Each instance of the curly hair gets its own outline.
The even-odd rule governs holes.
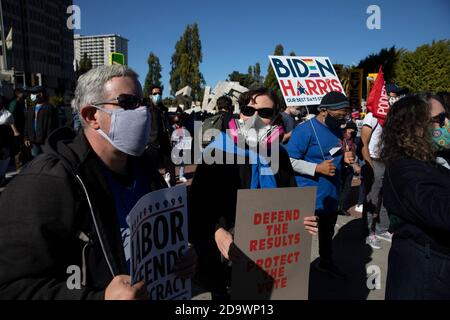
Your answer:
[[[392,163],[393,161],[404,158],[411,158],[426,162],[433,162],[435,159],[435,151],[432,144],[431,123],[431,117],[430,113],[431,109],[429,102],[431,95],[411,95],[398,100],[390,109],[383,130],[380,142],[382,146],[381,151],[381,160],[386,164]]]

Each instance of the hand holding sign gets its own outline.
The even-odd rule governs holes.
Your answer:
[[[353,151],[351,151],[347,143],[346,145],[346,149],[344,155],[344,162],[347,164],[352,165],[354,163],[355,159],[355,157]]]
[[[105,300],[138,300],[146,298],[146,293],[144,281],[141,281],[131,286],[131,277],[127,275],[120,275],[115,277],[114,277],[106,289],[105,294]]]
[[[317,165],[316,170],[318,173],[328,176],[334,176],[336,168],[333,163],[333,160],[326,160],[321,163]]]
[[[221,253],[225,259],[230,260],[229,254],[230,248],[230,246],[233,241],[233,236],[229,232],[222,228],[219,228],[215,233],[215,240],[218,248]]]
[[[309,217],[304,217],[304,219],[303,223],[304,227],[310,234],[314,236],[318,234],[318,223],[319,217],[315,216],[307,216]]]

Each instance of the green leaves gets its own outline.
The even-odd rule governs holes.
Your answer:
[[[432,44],[426,44],[419,47],[413,52],[404,52],[401,56],[398,64],[396,80],[398,85],[409,88],[411,92],[420,92],[424,91],[435,92],[450,92],[450,40],[442,40],[440,41],[433,41]]]
[[[144,96],[148,96],[153,85],[154,86],[161,86],[162,88],[161,77],[162,67],[160,63],[159,58],[152,52],[150,52],[147,62],[148,62],[149,70],[146,77],[144,87]]]
[[[199,32],[198,25],[196,23],[187,26],[183,34],[175,46],[175,51],[172,56],[170,77],[171,93],[173,95],[179,90],[188,85],[192,87],[192,94],[194,99],[200,99],[202,87],[205,82],[202,74],[200,71],[200,64],[202,61],[202,47]]]
[[[90,58],[88,57],[87,53],[84,53],[83,58],[80,59],[76,66],[76,72],[77,78],[91,69],[92,69],[92,62]]]

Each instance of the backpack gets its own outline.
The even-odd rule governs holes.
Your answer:
[[[215,136],[216,130],[221,131],[222,131],[223,125],[223,118],[222,114],[217,114],[204,120],[202,127],[202,143],[203,147],[207,146],[209,144],[214,140]]]

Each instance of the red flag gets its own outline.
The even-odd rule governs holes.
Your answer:
[[[375,118],[377,118],[380,125],[384,125],[385,120],[387,116],[389,109],[389,98],[387,94],[384,78],[382,71],[382,67],[380,67],[378,75],[376,79],[373,87],[369,95],[367,102],[367,109],[372,112]]]

